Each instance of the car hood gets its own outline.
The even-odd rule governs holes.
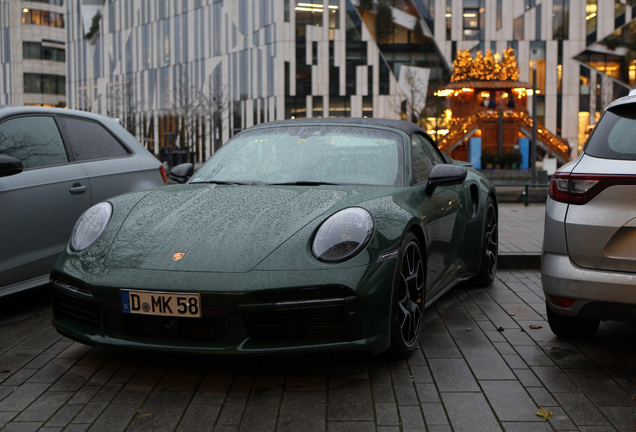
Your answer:
[[[355,192],[322,188],[206,185],[202,186],[189,185],[174,188],[168,187],[157,190],[147,195],[131,210],[116,235],[105,260],[105,265],[115,267],[163,270],[213,272],[245,272],[252,269],[283,243],[306,225]],[[184,253],[183,259],[175,260],[177,253]]]

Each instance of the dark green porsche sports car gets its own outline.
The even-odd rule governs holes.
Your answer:
[[[252,127],[236,135],[194,174],[190,163],[175,167],[170,176],[182,184],[119,196],[97,204],[84,213],[76,223],[69,244],[50,275],[55,327],[61,334],[88,344],[173,351],[237,354],[340,352],[357,351],[375,354],[388,350],[396,357],[407,357],[417,346],[423,323],[423,310],[460,281],[485,287],[493,281],[497,266],[498,211],[496,193],[491,183],[478,172],[441,154],[423,130],[410,122],[353,118],[276,121]]]

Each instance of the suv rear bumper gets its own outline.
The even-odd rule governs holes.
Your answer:
[[[612,272],[587,269],[576,266],[567,255],[555,254],[544,251],[542,258],[542,285],[546,296],[554,296],[564,298],[575,299],[571,306],[565,308],[554,306],[547,298],[547,303],[552,310],[562,315],[586,317],[605,320],[609,319],[625,321],[631,321],[630,316],[636,317],[636,274],[624,272]]]

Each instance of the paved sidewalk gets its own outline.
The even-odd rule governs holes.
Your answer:
[[[546,206],[545,203],[532,203],[528,206],[525,206],[521,203],[500,203],[499,208],[499,241],[500,239],[499,250],[500,254],[540,254],[543,238],[545,210]]]
[[[203,431],[444,431],[630,431],[636,424],[636,326],[611,322],[602,324],[596,338],[585,342],[557,339],[550,331],[544,316],[545,307],[537,271],[500,271],[494,284],[486,290],[463,286],[452,290],[428,310],[420,349],[407,361],[391,361],[383,357],[353,360],[277,358],[221,359],[209,357],[127,352],[84,346],[59,336],[50,326],[51,312],[48,302],[23,296],[0,302],[0,431]],[[535,414],[540,407],[553,413],[548,421]]]

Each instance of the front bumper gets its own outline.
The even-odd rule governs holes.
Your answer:
[[[546,296],[552,296],[570,299],[575,299],[571,306],[564,308],[555,306],[548,300],[548,304],[557,314],[605,320],[616,320],[630,322],[636,322],[636,274],[621,272],[612,272],[587,269],[576,266],[567,255],[557,254],[544,251],[542,258],[542,285]]]
[[[51,283],[54,317],[53,325],[61,334],[87,344],[113,347],[188,352],[231,354],[258,354],[336,352],[359,351],[374,355],[384,351],[390,344],[390,309],[395,259],[366,267],[357,267],[328,272],[320,271],[295,272],[289,275],[258,272],[219,275],[172,272],[151,272],[126,269],[107,270],[117,274],[118,278],[81,277],[77,274],[53,273]],[[170,292],[197,292],[201,294],[202,318],[160,317],[121,313],[119,294],[120,289],[148,290]],[[127,281],[105,285],[101,280]],[[215,291],[214,286],[225,286],[225,291]]]

